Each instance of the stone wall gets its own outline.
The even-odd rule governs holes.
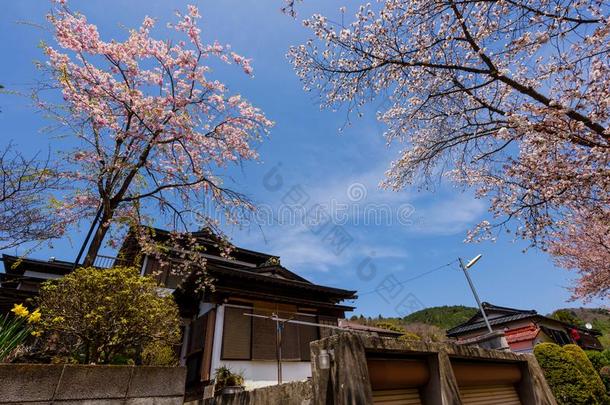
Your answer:
[[[232,395],[219,395],[214,398],[198,402],[207,405],[270,405],[274,404],[289,405],[311,405],[313,397],[312,385],[311,381],[299,381],[261,388]],[[193,404],[199,403],[194,400]]]
[[[162,405],[179,405],[183,403],[186,372],[184,367],[68,365],[27,364],[0,364],[0,404],[30,404],[34,405],[55,404],[122,405],[143,405],[147,404]]]

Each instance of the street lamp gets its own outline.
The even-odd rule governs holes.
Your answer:
[[[483,307],[476,291],[473,283],[469,275],[467,270],[475,264],[482,256],[482,253],[470,260],[465,266],[461,258],[458,258],[459,264],[465,275],[469,284],[473,294],[476,300],[484,320],[488,330],[491,334],[493,331]]]

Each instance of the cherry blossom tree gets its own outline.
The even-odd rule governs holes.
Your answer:
[[[476,189],[478,197],[489,198],[493,220],[483,222],[470,234],[470,238],[495,238],[500,229],[513,230],[517,235],[550,252],[560,265],[578,269],[582,277],[574,292],[579,297],[608,296],[610,281],[610,133],[609,125],[610,101],[610,6],[604,1],[532,0],[388,0],[362,6],[351,21],[343,8],[337,22],[316,14],[303,23],[313,31],[315,38],[290,50],[289,56],[307,90],[319,90],[324,107],[346,105],[350,112],[359,112],[364,105],[374,99],[385,98],[388,107],[377,115],[387,126],[387,141],[404,143],[405,149],[387,172],[386,186],[397,190],[412,184],[426,186],[440,176],[447,176],[459,183]]]
[[[175,232],[172,239],[182,262],[195,261],[187,254],[194,250],[188,229],[204,221],[212,228],[218,224],[217,219],[204,215],[194,220],[193,211],[212,212],[206,205],[218,206],[231,218],[234,209],[247,209],[251,206],[243,196],[223,185],[222,171],[228,165],[258,158],[255,146],[265,135],[272,124],[263,113],[238,94],[231,94],[224,84],[212,78],[211,59],[238,66],[247,76],[252,74],[250,60],[232,51],[229,45],[203,43],[197,22],[200,17],[197,7],[189,6],[187,14],[177,13],[178,22],[169,26],[181,39],[175,41],[156,39],[151,35],[156,22],[147,16],[139,28],[130,30],[124,40],[103,40],[96,25],[90,23],[84,15],[70,10],[64,1],[59,1],[48,19],[52,25],[57,46],[43,45],[48,61],[42,66],[51,76],[49,88],[61,90],[64,102],[58,106],[46,101],[38,91],[40,106],[54,116],[70,134],[66,145],[77,145],[63,155],[69,169],[64,174],[74,185],[74,190],[62,200],[59,212],[69,222],[89,221],[99,209],[99,225],[94,233],[84,261],[85,266],[91,265],[111,230],[108,242],[113,243],[125,229],[138,230],[141,224],[157,224],[165,217],[168,227]],[[150,232],[138,232],[144,252],[160,251]]]

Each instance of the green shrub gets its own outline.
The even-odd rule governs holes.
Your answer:
[[[550,317],[560,321],[571,325],[578,326],[582,325],[584,322],[579,318],[577,316],[573,311],[566,309],[560,309],[553,312]]]
[[[584,376],[586,376],[586,381],[589,391],[604,404],[609,404],[610,400],[606,393],[605,387],[601,378],[591,362],[582,348],[575,344],[569,344],[562,347],[564,351]]]
[[[396,332],[405,332],[404,328],[392,322],[387,321],[383,321],[381,322],[377,322],[375,325],[376,327]]]
[[[589,350],[585,351],[595,370],[599,372],[603,367],[610,365],[610,357],[608,357],[610,350],[607,350],[603,352]]]
[[[607,393],[610,393],[610,366],[605,366],[600,369],[599,373],[602,380],[606,388]]]
[[[412,332],[406,331],[405,330],[404,334],[399,337],[399,339],[404,340],[412,341],[413,340],[422,340],[420,336]]]
[[[534,354],[544,372],[545,377],[556,398],[559,405],[608,405],[608,398],[603,387],[603,383],[595,371],[591,363],[582,349],[575,345],[567,345],[563,348],[553,343],[542,343],[535,347]]]
[[[46,344],[43,350],[51,352],[55,361],[74,361],[80,363],[113,364],[141,364],[144,347],[154,343],[170,346],[180,343],[180,321],[178,309],[172,296],[160,297],[156,282],[152,278],[140,276],[135,268],[116,267],[111,269],[81,268],[59,279],[45,283],[41,289],[39,299],[40,309],[43,315],[42,323]]]
[[[178,360],[174,348],[170,345],[159,342],[153,342],[144,347],[142,354],[142,364],[153,366],[178,366]]]

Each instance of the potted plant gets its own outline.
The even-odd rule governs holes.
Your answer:
[[[215,392],[221,392],[223,395],[228,394],[235,394],[244,391],[244,378],[242,373],[234,373],[229,367],[225,366],[221,366],[215,370]]]

